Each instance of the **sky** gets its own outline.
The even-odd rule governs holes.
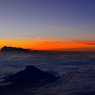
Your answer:
[[[0,0],[0,47],[7,45],[8,46],[13,46],[27,48],[31,49],[46,50],[72,50],[76,49],[81,50],[95,50],[95,0]]]

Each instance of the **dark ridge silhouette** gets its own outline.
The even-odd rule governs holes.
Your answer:
[[[3,82],[4,83],[12,82],[11,83],[11,84],[3,86],[0,87],[0,93],[1,93],[0,95],[9,95],[13,94],[14,95],[14,93],[20,93],[20,95],[24,95],[25,94],[22,94],[26,92],[22,92],[29,88],[38,87],[39,87],[46,84],[53,82],[54,82],[60,78],[61,77],[56,76],[52,74],[41,70],[35,67],[30,65],[31,66],[28,66],[23,70],[7,77],[6,76]]]
[[[14,47],[9,47],[5,46],[1,48],[1,52],[27,52],[32,51],[30,49],[26,49]]]

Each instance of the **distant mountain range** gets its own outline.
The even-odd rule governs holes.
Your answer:
[[[33,50],[20,48],[15,47],[11,47],[5,46],[1,48],[1,52],[28,52]]]

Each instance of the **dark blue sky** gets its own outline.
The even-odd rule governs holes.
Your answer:
[[[50,38],[48,37],[54,38],[60,40],[94,40],[95,34],[95,0],[0,0],[0,38],[3,39],[10,39],[29,38],[34,38],[34,39],[38,37],[43,38]]]

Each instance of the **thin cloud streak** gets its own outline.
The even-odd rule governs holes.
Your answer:
[[[80,27],[80,28],[64,27],[64,26],[54,26],[54,25],[48,26],[48,28],[52,29],[57,31],[63,31],[61,32],[62,34],[60,35],[61,38],[60,39],[62,39],[62,40],[64,39],[64,40],[81,40],[82,41],[82,40],[88,40],[89,41],[89,40],[95,40],[95,33],[92,34],[87,32],[87,30],[84,30],[83,27]],[[63,39],[62,39],[62,36],[63,36]],[[72,34],[71,33],[72,32]]]
[[[26,41],[26,40],[31,41],[36,41],[34,42],[39,41],[58,41],[60,39],[53,37],[47,37],[38,36],[34,37],[17,37],[17,40],[21,40]]]
[[[71,31],[75,32],[79,30],[77,29],[71,28],[67,28],[63,26],[58,26],[50,25],[52,26],[48,26],[48,28],[61,31],[68,32],[73,32]]]
[[[52,36],[46,37],[42,36],[30,37],[17,37],[16,40],[22,40],[27,41],[25,40],[36,41],[63,41],[61,42],[66,41],[95,41],[95,35],[94,34],[90,35],[92,34],[82,34],[78,35],[68,36],[54,37],[50,37]]]

